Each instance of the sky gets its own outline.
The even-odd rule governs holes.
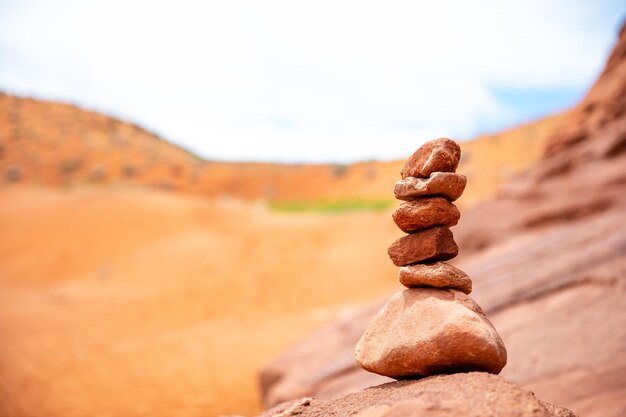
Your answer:
[[[0,90],[15,94],[68,102],[137,124],[210,160],[297,162],[347,162],[404,158],[425,140],[445,136],[464,141],[482,133],[493,133],[570,107],[580,100],[602,69],[626,14],[626,3],[612,0],[410,1],[325,0],[307,1],[287,0],[161,1],[127,0],[84,1],[0,0]]]

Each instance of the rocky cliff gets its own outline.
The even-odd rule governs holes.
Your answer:
[[[580,104],[564,118],[559,128],[549,140],[544,156],[537,164],[502,187],[496,197],[465,212],[455,233],[462,255],[456,264],[474,278],[476,289],[473,294],[499,330],[509,351],[509,362],[502,375],[546,400],[569,408],[585,416],[623,416],[626,412],[626,258],[626,30],[625,26],[603,72]],[[360,390],[389,380],[363,371],[355,365],[352,355],[353,347],[383,302],[378,301],[317,332],[266,366],[260,377],[266,405],[304,396],[327,398]],[[384,416],[386,412],[373,410],[368,416]],[[367,396],[374,388],[351,397]]]

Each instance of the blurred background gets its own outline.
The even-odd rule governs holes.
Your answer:
[[[501,331],[511,357],[504,375],[552,401],[586,415],[617,416],[626,411],[624,307],[623,275],[626,270],[626,160],[626,40],[621,29],[626,7],[621,1],[436,2],[291,1],[163,2],[0,1],[0,416],[184,416],[253,415],[279,399],[346,392],[376,382],[352,367],[351,351],[378,300],[401,288],[385,248],[401,234],[392,222],[393,187],[405,159],[425,141],[446,135],[460,141],[463,153],[459,172],[468,176],[468,186],[458,204],[464,216],[455,231],[462,253],[456,262],[474,278],[475,296]],[[322,325],[326,336],[309,336]],[[324,349],[322,339],[338,342]]]

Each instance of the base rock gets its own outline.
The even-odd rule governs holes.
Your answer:
[[[576,417],[571,411],[539,400],[530,392],[498,376],[480,372],[472,372],[437,376],[416,380],[399,381],[371,387],[355,393],[328,400],[320,400],[313,398],[304,398],[281,404],[263,413],[260,417],[284,417],[291,416],[310,417],[343,416],[366,417],[424,417],[459,417],[470,416],[493,417],[497,416],[518,417]]]
[[[459,291],[452,289],[412,288],[396,293],[376,316],[357,345],[355,351],[356,360],[362,368],[378,374],[398,379],[413,376],[423,376],[463,371],[484,371],[498,374],[506,363],[507,356],[505,347],[500,337],[480,308],[471,298]]]

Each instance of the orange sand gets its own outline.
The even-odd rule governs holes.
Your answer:
[[[136,189],[83,189],[58,190],[17,187],[0,190],[0,332],[0,416],[209,416],[224,413],[252,414],[260,409],[255,372],[263,363],[318,324],[333,317],[342,304],[369,300],[396,287],[395,269],[386,256],[386,245],[398,235],[387,213],[367,213],[336,215],[277,215],[262,208],[226,200],[215,200]]]

